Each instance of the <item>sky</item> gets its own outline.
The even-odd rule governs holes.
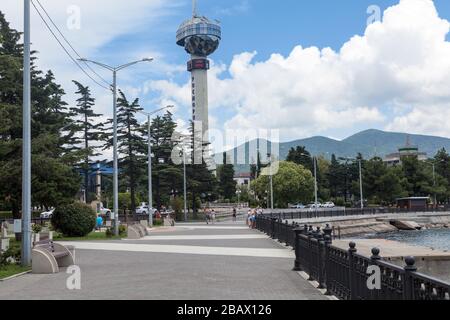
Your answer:
[[[372,128],[391,131],[435,135],[450,137],[450,47],[448,35],[450,28],[450,2],[446,0],[341,0],[198,0],[198,13],[220,21],[223,35],[220,47],[211,57],[212,67],[209,73],[210,125],[218,130],[249,129],[279,130],[280,141],[289,141],[319,135],[341,140],[359,131]],[[187,53],[175,44],[175,34],[179,24],[191,16],[191,0],[40,0],[67,38],[82,56],[112,65],[117,65],[150,56],[155,58],[155,62],[136,65],[119,73],[119,86],[130,99],[139,98],[142,106],[149,112],[167,104],[175,104],[174,117],[182,128],[191,118],[189,75],[186,70]],[[111,117],[111,94],[91,81],[70,61],[44,26],[36,12],[32,11],[32,47],[39,52],[39,68],[52,70],[67,93],[66,100],[71,105],[75,100],[75,87],[70,81],[75,79],[90,86],[97,100],[96,111]],[[15,29],[22,30],[22,0],[1,0],[0,8]],[[111,79],[110,73],[96,69],[104,78]]]

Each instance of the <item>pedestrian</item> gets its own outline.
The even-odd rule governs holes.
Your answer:
[[[211,212],[211,218],[212,224],[215,224],[216,214],[215,210],[213,209]]]
[[[250,219],[252,214],[252,210],[250,208],[247,213],[247,216],[246,223],[249,227],[250,225]]]
[[[232,218],[233,216],[233,222],[236,222],[237,220],[237,211],[235,207],[233,209],[233,213]]]
[[[204,211],[206,222],[207,226],[209,224],[210,216],[209,209],[207,208],[205,208]]]

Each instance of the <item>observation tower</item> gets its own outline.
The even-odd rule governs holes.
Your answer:
[[[182,23],[178,29],[176,37],[177,45],[182,46],[191,57],[187,64],[187,70],[191,73],[192,91],[192,118],[196,134],[200,134],[200,129],[195,127],[201,123],[201,132],[203,139],[203,146],[209,145],[209,138],[204,136],[209,130],[208,111],[208,90],[207,71],[209,70],[210,64],[207,57],[213,53],[218,49],[221,38],[221,27],[217,21],[212,21],[205,17],[197,15],[197,7],[196,0],[193,0],[193,7],[192,18]]]

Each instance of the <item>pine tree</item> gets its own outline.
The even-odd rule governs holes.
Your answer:
[[[168,203],[168,197],[170,194],[174,196],[181,194],[183,177],[183,173],[182,166],[173,164],[172,157],[172,151],[177,142],[171,141],[177,126],[172,117],[172,113],[168,112],[163,116],[159,116],[154,119],[151,124],[151,130],[152,152],[154,156],[152,159],[152,172],[154,197],[157,208],[161,208],[164,203]],[[148,124],[145,124],[142,128],[142,130],[147,140],[147,130]]]
[[[135,99],[133,102],[129,102],[127,98],[123,92],[119,90],[119,97],[117,101],[117,133],[119,160],[119,167],[120,181],[124,190],[130,192],[131,200],[130,210],[134,214],[136,213],[137,189],[145,171],[145,165],[146,157],[143,153],[145,141],[142,135],[141,126],[137,120],[136,115],[139,111],[143,110],[139,104],[139,99]],[[104,148],[111,148],[113,145],[113,140],[111,132],[111,128],[107,128],[108,134],[107,133],[108,140]],[[112,124],[111,118],[107,123]]]
[[[56,206],[61,203],[72,200],[79,188],[79,177],[73,166],[78,156],[66,147],[71,138],[71,133],[66,131],[71,122],[67,111],[66,104],[62,99],[64,92],[56,83],[51,70],[44,74],[34,66],[35,56],[33,51],[31,76],[32,96],[32,201],[34,206]],[[23,45],[18,43],[20,39],[20,33],[10,28],[3,14],[0,11],[0,198],[5,206],[12,210],[14,218],[20,218],[21,196],[22,188],[21,184],[22,148],[22,73]]]
[[[217,170],[218,173],[219,189],[221,195],[224,199],[231,200],[235,196],[236,192],[236,182],[234,179],[234,175],[235,173],[233,164],[228,164],[226,151],[223,154],[223,165],[219,166]]]
[[[81,151],[81,155],[84,157],[83,161],[80,165],[80,169],[82,170],[84,179],[84,188],[89,202],[90,201],[89,192],[91,189],[89,183],[89,176],[92,172],[91,167],[91,158],[100,155],[94,151],[100,147],[92,145],[92,141],[99,141],[103,133],[103,123],[94,120],[103,115],[97,114],[92,110],[95,104],[95,99],[92,98],[90,88],[83,85],[76,81],[72,81],[77,87],[76,95],[77,93],[80,97],[76,101],[78,106],[70,108],[74,122],[72,128],[73,131],[82,133],[80,134],[82,135],[72,140],[71,143],[74,147],[73,149]]]

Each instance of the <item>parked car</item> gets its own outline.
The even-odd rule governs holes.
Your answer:
[[[136,210],[136,214],[144,215],[148,215],[151,211],[153,215],[155,215],[157,211],[157,209],[153,208],[152,207],[150,211],[148,206],[149,205],[143,204],[141,204]]]
[[[111,216],[111,212],[113,212],[109,209],[103,207],[103,203],[100,203],[99,213],[99,217],[100,216],[108,218],[112,217]]]
[[[45,219],[51,219],[55,210],[55,208],[52,209],[48,211],[43,212],[40,214],[40,218]]]
[[[321,208],[322,206],[322,204],[321,203],[317,203],[317,205],[314,203],[312,203],[308,205],[307,208],[312,209]]]
[[[334,203],[330,201],[331,202],[325,202],[327,203],[323,204],[323,208],[335,208],[335,204]]]
[[[298,209],[305,209],[306,207],[306,206],[300,203],[295,205],[294,204],[293,208]]]

